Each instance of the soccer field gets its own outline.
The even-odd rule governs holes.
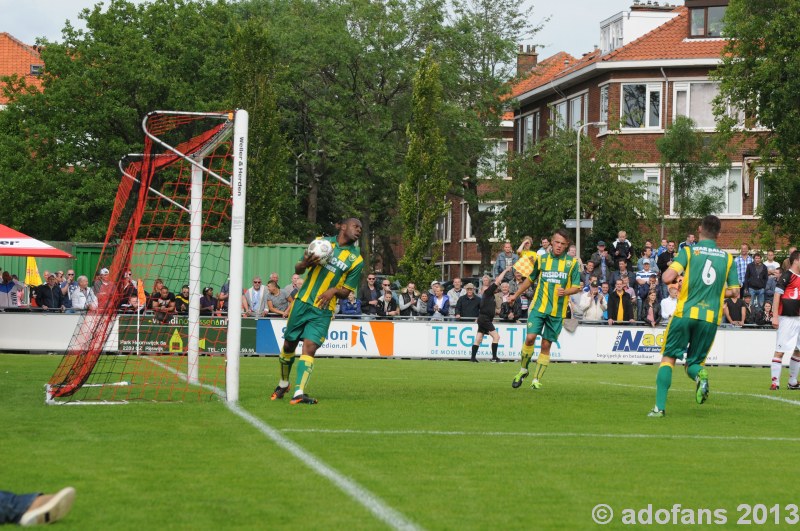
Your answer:
[[[317,406],[295,406],[267,399],[276,382],[277,359],[242,358],[240,415],[218,400],[202,403],[155,403],[86,407],[45,406],[42,389],[61,357],[0,354],[0,421],[3,427],[1,489],[24,492],[74,485],[79,493],[72,512],[58,529],[383,529],[407,525],[423,529],[574,529],[601,528],[592,521],[593,507],[605,503],[615,512],[609,528],[622,528],[626,510],[664,509],[678,523],[705,508],[727,523],[706,528],[738,528],[737,519],[747,516],[746,505],[764,504],[748,517],[766,515],[769,528],[787,528],[793,519],[790,504],[799,504],[796,481],[800,392],[768,392],[768,368],[710,368],[710,400],[701,406],[694,402],[694,386],[680,369],[676,370],[664,420],[644,416],[654,403],[655,366],[552,364],[539,391],[509,386],[519,365],[382,359],[320,359],[308,391],[321,401]]]

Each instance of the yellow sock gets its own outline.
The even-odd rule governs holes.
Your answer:
[[[295,360],[295,352],[281,352],[279,356],[280,368],[281,375],[280,378],[280,386],[284,387],[288,386],[288,383],[293,364]]]
[[[541,380],[542,377],[549,364],[550,358],[549,353],[545,354],[543,353],[539,355],[536,361],[536,365],[534,371],[534,380]]]
[[[521,358],[520,363],[523,369],[527,370],[533,354],[535,348],[535,344],[529,346],[524,342],[521,352]]]
[[[311,376],[315,359],[314,357],[306,355],[302,355],[299,359],[297,376],[296,377],[294,392],[294,397],[305,393],[305,389]]]

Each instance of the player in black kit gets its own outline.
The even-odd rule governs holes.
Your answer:
[[[477,357],[477,352],[480,345],[485,334],[491,335],[492,340],[491,348],[492,354],[491,362],[499,362],[500,360],[497,355],[499,336],[493,324],[493,320],[496,313],[496,308],[495,293],[502,282],[506,274],[511,270],[511,265],[498,275],[494,282],[487,287],[481,296],[480,310],[477,320],[478,329],[475,340],[471,352],[471,362],[478,362]]]

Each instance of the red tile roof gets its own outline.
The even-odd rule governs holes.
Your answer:
[[[715,59],[720,57],[727,41],[723,38],[693,39],[688,38],[688,10],[684,5],[675,9],[678,13],[675,17],[635,40],[601,57],[599,50],[594,50],[577,60],[563,51],[543,61],[532,71],[531,75],[512,86],[511,97],[517,97],[527,92],[544,86],[553,81],[577,72],[595,63],[610,64],[616,62],[697,59]]]
[[[0,34],[0,76],[6,76],[17,74],[25,77],[26,82],[41,89],[41,79],[37,76],[30,75],[31,65],[43,65],[43,62],[37,49],[31,46],[26,45],[7,33],[4,32]],[[6,104],[7,100],[0,92],[0,104]]]

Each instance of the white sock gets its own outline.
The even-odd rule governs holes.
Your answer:
[[[779,385],[780,383],[780,378],[782,367],[782,359],[775,357],[772,360],[771,369],[772,383]]]
[[[789,372],[789,383],[796,386],[798,379],[798,374],[800,371],[800,356],[796,355],[793,355],[790,361]]]
[[[283,388],[285,388],[289,386],[289,382],[285,380],[280,380],[279,382],[279,386]]]

